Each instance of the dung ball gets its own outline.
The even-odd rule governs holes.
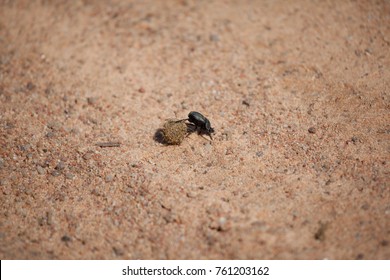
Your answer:
[[[161,133],[162,131],[163,138],[165,143],[171,145],[179,145],[184,139],[187,134],[187,126],[185,122],[185,120],[169,119],[164,123]]]

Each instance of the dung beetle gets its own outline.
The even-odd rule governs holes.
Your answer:
[[[215,132],[214,131],[214,130],[211,126],[210,121],[204,116],[200,113],[195,111],[191,111],[188,115],[188,121],[194,124],[196,129],[200,127],[201,131],[205,131],[210,137],[212,139],[211,133]]]

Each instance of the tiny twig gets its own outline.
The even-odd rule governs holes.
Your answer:
[[[120,144],[122,143],[118,142],[99,142],[95,144],[96,146],[103,147],[120,147]]]

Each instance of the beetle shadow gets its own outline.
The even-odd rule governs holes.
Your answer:
[[[166,144],[165,140],[164,139],[163,133],[163,129],[160,128],[156,130],[153,137],[153,140],[161,144]]]

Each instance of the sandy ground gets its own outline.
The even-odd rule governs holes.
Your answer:
[[[26,1],[0,1],[0,259],[390,259],[390,1],[56,1]],[[184,118],[193,110],[203,113],[210,121],[215,130],[212,141],[194,132],[178,146],[166,146],[154,136],[167,118]],[[120,142],[120,147],[100,147],[95,144],[109,141]]]

